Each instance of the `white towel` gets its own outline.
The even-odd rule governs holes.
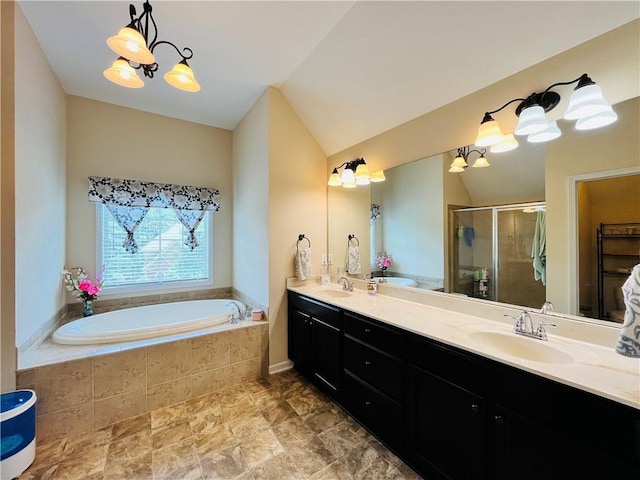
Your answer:
[[[640,263],[633,268],[631,274],[622,287],[625,306],[624,322],[620,333],[616,347],[616,352],[621,355],[637,358],[640,358]]]
[[[347,253],[347,257],[345,265],[345,269],[347,273],[352,274],[361,274],[361,262],[360,251],[359,246],[348,246]]]
[[[541,280],[543,285],[546,285],[546,213],[543,211],[539,211],[537,215],[535,231],[533,241],[531,256],[533,258],[534,280]]]
[[[305,280],[311,277],[311,253],[310,248],[304,248],[302,249],[297,249],[296,253],[295,262],[295,271],[296,277],[300,280]]]

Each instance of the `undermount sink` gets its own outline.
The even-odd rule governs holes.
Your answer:
[[[313,293],[322,296],[329,298],[346,298],[351,297],[352,293],[348,291],[327,287],[329,288],[317,288],[313,290]]]
[[[562,364],[566,365],[574,363],[574,358],[571,356],[542,340],[534,339],[521,336],[511,333],[506,333],[491,331],[475,331],[468,334],[470,340],[480,346],[484,346],[519,359],[552,364]]]

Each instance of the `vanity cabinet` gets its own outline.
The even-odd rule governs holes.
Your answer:
[[[342,377],[342,333],[341,329],[342,321],[342,312],[337,308],[317,301],[313,299],[289,292],[288,329],[288,344],[289,356],[298,370],[306,375],[317,386],[323,391],[335,399],[339,397]]]
[[[640,478],[640,414],[638,410],[607,399],[399,328],[290,292],[289,297],[289,355],[298,370],[329,395],[349,413],[425,478],[459,480],[507,480]]]
[[[402,357],[404,338],[402,331],[350,312],[344,312],[344,337],[343,341],[344,361],[344,386],[343,405],[350,413],[395,451],[401,451],[403,447],[403,429],[405,386],[405,365]]]
[[[640,414],[635,410],[546,379],[422,337],[412,335],[408,343],[407,460],[429,479],[489,479],[493,480],[559,478],[574,479],[640,478]]]

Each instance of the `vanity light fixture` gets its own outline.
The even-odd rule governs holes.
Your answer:
[[[158,30],[156,22],[152,14],[152,8],[148,0],[144,1],[142,14],[136,18],[136,10],[133,4],[129,4],[130,23],[120,30],[118,34],[107,39],[107,45],[119,56],[110,68],[106,69],[103,73],[107,79],[121,86],[132,88],[141,88],[145,84],[135,71],[141,69],[145,77],[152,78],[159,67],[155,60],[154,51],[157,46],[165,44],[174,48],[182,60],[175,65],[172,70],[164,74],[165,81],[175,88],[189,92],[198,92],[201,88],[186,60],[193,58],[193,52],[188,46],[181,50],[173,43],[165,40],[158,40]]]
[[[478,147],[491,147],[492,152],[508,151],[497,147],[505,140],[497,121],[491,116],[499,112],[514,102],[519,102],[514,113],[519,117],[514,133],[518,135],[526,135],[529,142],[535,143],[549,141],[559,137],[561,133],[556,122],[549,122],[545,114],[555,108],[560,101],[561,95],[551,89],[559,86],[577,84],[570,98],[564,118],[568,120],[577,120],[575,129],[582,130],[593,129],[608,125],[616,121],[617,117],[610,104],[603,96],[601,88],[585,73],[573,81],[555,83],[548,87],[541,93],[534,92],[526,98],[518,98],[511,100],[496,110],[485,112],[475,143]]]
[[[478,153],[479,157],[475,161],[472,166],[472,168],[480,168],[489,167],[490,165],[485,156],[486,151],[485,149],[479,150],[470,148],[468,145],[457,149],[457,155],[451,164],[448,172],[455,173],[463,172],[468,166],[468,160],[471,153]]]
[[[354,188],[358,186],[368,185],[372,182],[380,182],[385,180],[383,171],[379,171],[370,173],[367,164],[363,158],[359,158],[345,163],[334,168],[328,182],[328,186],[342,186],[345,188]],[[341,175],[339,169],[345,167]]]

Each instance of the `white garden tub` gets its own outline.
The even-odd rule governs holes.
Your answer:
[[[197,330],[227,323],[231,320],[232,312],[237,311],[231,303],[236,303],[244,308],[243,304],[235,300],[223,299],[201,300],[160,304],[130,308],[98,314],[73,321],[62,326],[55,331],[52,337],[53,341],[60,344],[79,345],[105,343],[114,343],[145,339]]]
[[[384,277],[376,277],[375,279],[380,283],[385,283],[393,285],[402,286],[413,287],[417,286],[417,282],[413,279],[402,277],[396,277],[386,276]]]

